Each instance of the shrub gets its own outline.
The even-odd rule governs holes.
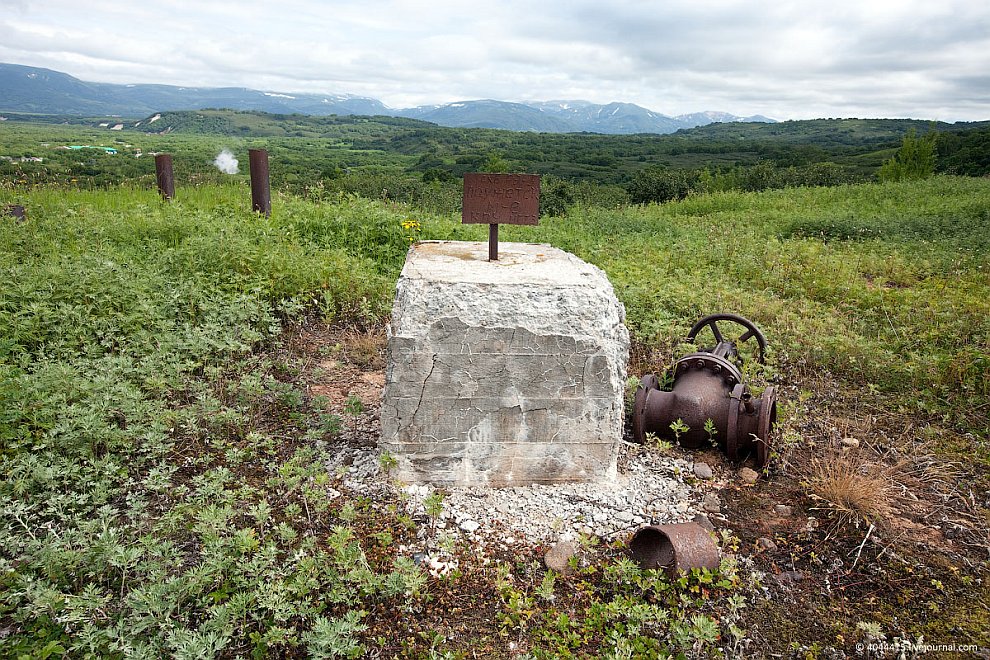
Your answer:
[[[637,172],[629,186],[628,190],[632,202],[637,204],[660,203],[682,199],[687,196],[690,191],[688,176],[685,171],[658,167],[651,167]]]
[[[900,148],[897,153],[880,167],[877,175],[880,181],[889,182],[924,179],[934,175],[936,163],[936,145],[938,134],[933,130],[918,138],[915,130],[911,129],[904,137]]]
[[[574,196],[571,184],[561,178],[546,174],[541,180],[540,203],[540,216],[557,216],[566,215],[568,209],[574,202]]]

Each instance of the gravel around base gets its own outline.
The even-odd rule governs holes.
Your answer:
[[[483,544],[546,543],[576,539],[579,535],[596,536],[608,541],[629,535],[643,525],[690,521],[700,510],[701,491],[686,483],[685,477],[693,478],[691,461],[660,454],[656,450],[624,442],[621,446],[616,481],[603,483],[575,483],[502,488],[474,487],[443,487],[442,513],[431,527],[437,537],[459,535]],[[344,476],[343,485],[350,490],[372,498],[374,494],[400,490],[406,501],[406,512],[415,519],[426,516],[426,501],[436,489],[428,484],[399,485],[392,482],[380,469],[377,448],[344,448],[330,465],[331,473]]]

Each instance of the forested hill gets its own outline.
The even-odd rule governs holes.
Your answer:
[[[942,170],[973,175],[990,172],[990,121],[949,123],[906,119],[825,119],[764,123],[717,123],[667,134],[604,135],[589,133],[538,133],[476,128],[451,128],[413,119],[384,116],[316,116],[223,110],[162,113],[123,124],[123,130],[163,134],[195,134],[253,138],[321,138],[350,149],[420,157],[419,170],[440,167],[455,173],[477,166],[477,159],[493,152],[506,158],[522,170],[615,182],[647,163],[683,168],[745,165],[768,159],[785,167],[832,161],[866,174],[891,155],[906,134],[938,131]],[[117,126],[102,119],[93,125]]]
[[[876,144],[898,139],[911,129],[922,135],[933,129],[939,132],[957,132],[990,127],[990,121],[950,123],[910,119],[886,119],[830,118],[824,119],[787,121],[773,124],[739,123],[729,123],[713,124],[676,132],[673,136],[699,140],[768,140],[798,144],[814,144],[836,146],[861,146],[865,144]]]
[[[196,111],[161,112],[147,117],[126,119],[98,117],[88,118],[17,113],[7,113],[6,120],[89,125],[102,128],[165,134],[172,133],[234,136],[241,137],[306,137],[336,138],[361,135],[371,138],[391,140],[399,138],[404,150],[421,151],[421,145],[414,145],[419,137],[426,143],[447,143],[462,142],[471,136],[486,136],[502,144],[563,144],[580,143],[631,146],[647,144],[676,144],[683,141],[740,143],[747,140],[761,143],[811,144],[823,147],[858,147],[896,143],[911,129],[922,135],[933,129],[943,134],[990,128],[990,121],[949,123],[910,119],[830,119],[798,120],[775,123],[738,122],[715,123],[661,135],[650,133],[623,135],[607,135],[592,133],[535,133],[486,128],[443,127],[423,120],[390,116],[276,114],[257,111],[239,111],[227,109],[209,109]]]
[[[664,135],[648,134],[624,135],[537,133],[475,128],[449,128],[414,119],[385,116],[317,116],[224,110],[158,113],[142,118],[118,119],[8,114],[1,126],[22,123],[70,124],[93,132],[94,143],[145,142],[151,137],[157,142],[172,136],[218,140],[235,146],[241,141],[304,154],[316,171],[353,168],[361,164],[381,163],[400,164],[409,173],[432,177],[459,177],[462,173],[483,167],[487,158],[498,157],[511,171],[523,171],[612,184],[628,182],[637,171],[650,167],[716,171],[768,162],[775,167],[806,167],[821,163],[833,164],[846,174],[839,180],[870,180],[883,162],[892,156],[910,130],[922,135],[934,129],[938,135],[938,172],[972,175],[990,174],[990,122],[948,124],[904,119],[825,119],[764,124],[752,123],[721,123]]]

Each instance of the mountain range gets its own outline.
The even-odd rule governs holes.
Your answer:
[[[418,119],[450,127],[492,128],[555,133],[582,132],[612,134],[671,133],[681,129],[726,122],[774,122],[763,116],[740,117],[724,112],[706,112],[669,116],[629,103],[598,104],[576,100],[517,103],[493,100],[474,100],[393,110],[377,99],[346,94],[279,93],[232,87],[222,88],[183,87],[153,84],[120,84],[85,82],[65,73],[42,68],[0,63],[0,112],[12,112],[69,115],[145,117],[161,111],[226,108],[284,114],[397,116]]]

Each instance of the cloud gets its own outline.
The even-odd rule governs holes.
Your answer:
[[[788,118],[892,115],[962,119],[990,119],[984,66],[990,59],[990,6],[969,1],[859,0],[755,2],[751,0],[670,0],[662,4],[628,0],[609,2],[546,0],[540,4],[511,0],[482,6],[455,0],[415,1],[302,0],[222,2],[163,0],[151,5],[94,0],[88,2],[0,0],[1,60],[55,68],[88,80],[249,87],[288,92],[346,92],[376,97],[393,107],[476,98],[515,100],[582,98],[597,102],[628,101],[670,114],[711,109]]]

